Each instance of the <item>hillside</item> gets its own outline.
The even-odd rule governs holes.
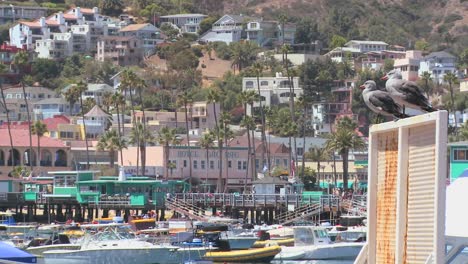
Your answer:
[[[281,13],[286,14],[291,21],[310,21],[309,25],[317,24],[318,38],[327,43],[333,34],[341,35],[348,39],[379,39],[394,44],[412,47],[417,40],[426,40],[433,50],[448,48],[453,50],[457,53],[468,45],[468,0],[463,0],[223,0],[223,10],[219,10],[219,4],[213,9],[206,5],[208,11],[219,13],[238,13],[262,16],[266,18],[275,18]]]

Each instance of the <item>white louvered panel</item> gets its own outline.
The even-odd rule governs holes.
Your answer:
[[[435,124],[427,125],[409,129],[409,135],[408,144],[409,148],[408,181],[407,228],[406,234],[407,238],[405,263],[409,263],[413,264],[424,263],[428,255],[432,254],[434,247],[434,242],[433,231],[435,227],[434,218],[435,220],[434,203],[436,178],[435,175]]]
[[[379,264],[394,263],[395,258],[396,220],[397,169],[398,149],[398,136],[397,132],[388,132],[379,137],[378,148],[377,202],[377,225],[379,229],[376,235],[376,263]]]

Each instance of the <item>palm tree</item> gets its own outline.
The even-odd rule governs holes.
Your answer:
[[[118,127],[117,131],[120,138],[123,136],[121,132],[121,127],[120,110],[120,106],[124,104],[125,102],[124,98],[123,97],[121,93],[115,92],[111,97],[111,105],[115,105],[114,106],[116,110],[117,117]],[[124,151],[120,150],[120,157],[122,163],[123,161],[123,152]],[[123,120],[122,118],[122,122],[123,124]]]
[[[20,81],[22,86],[23,96],[23,97],[25,104],[27,115],[29,134],[29,146],[28,159],[30,167],[30,170],[33,171],[32,154],[32,137],[31,133],[32,129],[31,118],[29,110],[29,106],[28,99],[26,94],[25,85],[23,78],[24,68],[28,63],[29,59],[28,53],[24,51],[19,51],[14,57],[13,64],[15,67],[20,76]]]
[[[246,128],[247,132],[248,148],[248,156],[246,172],[244,184],[244,193],[246,190],[246,186],[248,177],[249,169],[250,162],[252,162],[251,168],[252,172],[252,181],[255,180],[254,165],[254,159],[251,158],[252,150],[252,146],[250,138],[250,132],[248,131],[255,129],[255,123],[252,117],[250,116],[244,115],[244,116],[240,124],[242,128],[243,127]]]
[[[219,91],[214,89],[210,89],[208,93],[207,98],[207,102],[212,104],[213,109],[213,113],[215,121],[215,127],[217,142],[218,142],[219,160],[220,167],[217,185],[217,190],[219,193],[222,189],[222,141],[220,135],[220,131],[219,127],[217,114],[216,109],[216,103],[220,103],[221,97]]]
[[[38,144],[37,145],[37,150],[38,156],[37,154],[38,160],[38,166],[40,167],[41,158],[40,145],[40,138],[45,135],[44,134],[48,132],[47,125],[38,120],[33,125],[31,129],[32,134],[37,135]]]
[[[191,104],[192,100],[192,94],[187,91],[184,91],[183,93],[179,95],[179,101],[181,106],[182,104],[184,108],[185,120],[186,135],[188,152],[189,162],[189,177],[190,183],[192,180],[192,158],[190,146],[190,140],[189,119],[189,104]],[[190,112],[192,111],[190,108]]]
[[[14,148],[13,140],[11,132],[9,113],[9,110],[7,105],[5,96],[3,88],[3,78],[0,78],[0,94],[2,99],[2,103],[5,110],[6,117],[7,123],[7,128],[9,136],[10,144],[10,155],[12,163],[12,166],[14,166],[14,162],[13,158]],[[7,72],[6,67],[4,64],[0,64],[0,74],[3,74]]]
[[[180,141],[176,134],[176,129],[174,128],[170,128],[165,126],[163,127],[162,127],[158,134],[157,140],[159,144],[163,146],[164,150],[164,159],[165,175],[164,175],[166,180],[168,179],[169,171],[169,167],[170,163],[169,158],[169,146],[172,144],[178,144],[181,142]]]
[[[424,71],[421,76],[421,79],[424,83],[424,90],[426,93],[426,95],[428,98],[431,92],[431,88],[429,84],[432,80],[431,73]]]
[[[228,168],[228,156],[227,149],[229,140],[233,137],[234,133],[233,132],[229,127],[229,125],[231,122],[232,117],[230,113],[228,112],[223,112],[221,115],[220,121],[222,136],[224,143],[225,151],[224,149],[225,155],[224,154],[225,160],[225,169],[226,173],[225,177],[226,179],[226,183],[228,182],[229,175]],[[224,192],[228,191],[227,190],[228,185],[226,184],[224,189]]]
[[[457,122],[455,106],[454,100],[454,96],[453,85],[458,83],[458,79],[456,75],[454,73],[450,72],[444,75],[443,80],[448,83],[449,87],[451,101],[452,109],[451,109],[453,114],[455,126],[455,132],[457,129]]]
[[[113,168],[114,166],[115,160],[115,156],[116,152],[122,152],[122,149],[127,148],[126,140],[120,137],[115,129],[111,129],[103,134],[99,139],[98,143],[97,144],[97,150],[102,151],[107,151],[109,152],[110,162],[110,167]]]
[[[349,151],[353,149],[356,150],[365,148],[366,144],[355,132],[347,127],[343,126],[344,127],[337,126],[335,133],[329,135],[326,144],[326,149],[331,152],[337,152],[341,155],[343,164],[343,188],[345,191],[348,187],[348,159]]]
[[[295,123],[296,121],[295,104],[294,106],[295,95],[294,82],[294,78],[295,77],[291,76],[291,72],[289,68],[289,62],[287,57],[289,52],[291,51],[291,47],[288,45],[283,45],[282,48],[282,52],[284,55],[283,66],[286,70],[287,78],[289,86],[289,93],[290,91],[289,101],[290,113],[292,122]],[[296,136],[294,133],[293,137],[294,147],[294,159],[296,163],[296,168],[297,166],[297,151]]]
[[[306,153],[304,153],[304,159],[306,158],[312,160],[312,161],[317,163],[317,168],[316,166],[318,178],[318,184],[320,188],[320,176],[321,162],[329,159],[329,153],[327,149],[325,148],[312,148]]]
[[[147,88],[146,82],[142,79],[137,76],[135,78],[135,89],[137,90],[139,97],[141,106],[142,114],[142,122],[143,126],[142,127],[145,132],[146,130],[146,119],[144,107],[143,102],[142,91]],[[146,153],[146,138],[141,138],[142,142],[139,143],[140,146],[142,146],[141,156],[142,172],[143,177],[145,175],[146,159],[146,154],[144,157],[142,153]]]
[[[133,127],[130,133],[130,143],[136,145],[138,149],[137,154],[137,159],[141,157],[142,162],[141,163],[143,172],[145,170],[146,158],[146,148],[145,144],[150,143],[154,141],[154,137],[151,132],[147,129],[144,128],[142,123],[137,123],[135,127]],[[138,174],[139,168],[139,163],[137,160],[137,174]],[[141,174],[144,175],[144,172]]]
[[[285,15],[287,14],[280,14],[278,18],[278,22],[279,21],[281,25],[281,29],[282,39],[281,45],[284,45],[285,44],[284,37],[285,25],[288,19],[289,18]]]
[[[213,147],[214,145],[214,134],[212,131],[208,131],[210,132],[203,134],[203,135],[198,142],[200,147],[204,148],[206,151],[206,172],[205,183],[206,185],[208,181],[209,161],[209,149]]]
[[[259,104],[261,119],[261,135],[262,147],[263,149],[261,159],[262,159],[261,166],[262,170],[265,166],[265,154],[267,154],[268,161],[267,164],[268,171],[270,170],[269,155],[267,152],[266,140],[265,127],[265,115],[262,103],[260,87],[260,75],[262,74],[264,67],[262,63],[258,61],[254,63],[252,67],[255,73],[257,80],[257,88],[259,99],[260,97]]]
[[[302,177],[304,176],[305,164],[305,156],[306,136],[306,128],[307,124],[306,124],[308,120],[307,116],[308,112],[307,109],[309,103],[304,94],[303,96],[302,96],[298,98],[298,102],[299,106],[302,106],[302,128],[303,146],[302,165],[301,169],[301,173]]]
[[[89,169],[89,149],[88,145],[87,132],[85,119],[85,115],[83,106],[83,102],[82,95],[87,89],[87,85],[82,79],[81,81],[77,83],[77,85],[72,87],[72,92],[71,92],[74,96],[75,98],[79,98],[80,106],[82,121],[83,121],[84,135],[86,147],[87,165],[87,169]]]
[[[105,107],[107,113],[108,112],[110,111],[110,108],[113,104],[113,97],[112,99],[113,93],[109,92],[104,92],[102,95],[102,102],[101,100],[100,104]]]

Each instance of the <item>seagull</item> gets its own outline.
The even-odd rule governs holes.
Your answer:
[[[359,87],[363,90],[362,94],[365,104],[374,112],[385,116],[389,116],[393,117],[397,119],[409,117],[410,116],[401,112],[401,108],[392,98],[387,92],[378,89],[376,84],[373,80],[369,80]]]
[[[387,80],[385,86],[385,90],[391,95],[395,102],[403,107],[403,113],[406,107],[412,108],[426,112],[430,112],[437,111],[437,109],[433,108],[426,97],[421,89],[415,82],[404,80],[402,78],[401,72],[395,69],[386,74],[381,80]]]

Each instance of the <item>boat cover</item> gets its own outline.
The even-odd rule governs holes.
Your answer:
[[[466,201],[468,201],[468,174],[466,169],[465,172],[447,187],[446,194],[446,227],[445,234],[449,236],[453,236],[468,237],[468,210],[466,210]]]
[[[21,263],[37,263],[37,259],[35,256],[23,251],[19,249],[2,242],[0,242],[0,262],[1,264],[1,260],[13,261]]]

